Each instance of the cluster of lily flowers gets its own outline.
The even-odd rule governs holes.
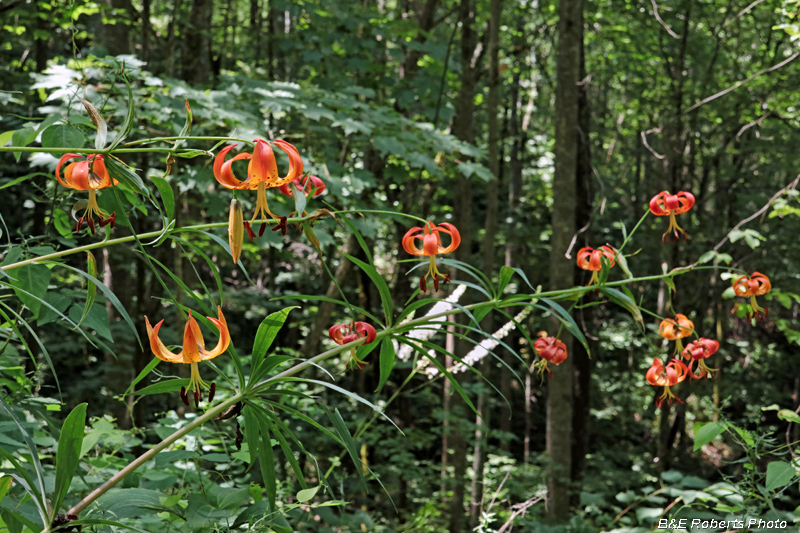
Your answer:
[[[269,208],[266,191],[272,187],[295,199],[303,217],[307,214],[296,199],[315,197],[325,191],[325,183],[318,177],[303,173],[303,161],[296,147],[282,139],[270,142],[257,139],[252,153],[242,152],[226,160],[227,155],[236,145],[230,145],[220,150],[214,161],[213,172],[217,182],[230,190],[257,190],[256,207],[250,220],[245,222],[240,202],[234,198],[231,203],[228,231],[233,263],[238,263],[245,231],[250,240],[264,235],[268,219],[277,222],[273,230],[286,234],[287,217],[274,214]],[[664,401],[681,401],[670,389],[686,379],[705,379],[717,372],[704,362],[718,351],[720,342],[701,337],[684,347],[682,340],[696,333],[693,322],[681,313],[672,318],[663,320],[658,331],[665,340],[675,342],[674,357],[665,364],[659,357],[655,359],[645,375],[649,384],[665,388],[656,401],[659,409]],[[219,330],[219,341],[213,349],[207,350],[198,324],[190,312],[185,326],[182,350],[177,353],[170,351],[158,337],[163,320],[153,327],[145,316],[147,332],[153,354],[164,362],[191,364],[189,388],[181,387],[180,394],[182,400],[188,407],[190,391],[197,406],[203,398],[203,389],[209,389],[208,402],[213,400],[215,383],[208,384],[200,378],[198,363],[215,358],[226,351],[230,343],[230,335],[222,310],[218,307],[218,318],[206,317]],[[97,205],[96,191],[119,183],[108,174],[102,154],[83,155],[68,153],[59,160],[55,174],[59,184],[69,188],[89,191],[88,204],[78,221],[77,232],[86,223],[90,232],[95,233],[95,215],[101,227],[114,226],[115,212],[110,215]],[[419,279],[419,292],[427,294],[429,278],[436,293],[441,285],[450,282],[450,276],[439,271],[435,257],[456,251],[462,241],[457,228],[453,224],[426,222],[424,226],[411,228],[402,238],[402,246],[411,256],[429,258],[428,270]],[[663,191],[651,199],[649,206],[653,215],[670,217],[669,226],[661,241],[687,239],[687,232],[677,224],[676,215],[690,211],[696,199],[690,192],[681,191],[674,195]],[[758,305],[755,297],[765,294],[772,288],[768,277],[758,272],[737,278],[732,285],[736,296],[750,298],[748,318],[757,319],[768,314],[768,309]],[[577,252],[577,267],[592,273],[588,286],[600,284],[599,274],[606,264],[610,269],[615,266],[619,252],[608,244],[595,249],[586,246]],[[548,364],[559,365],[568,357],[567,348],[563,341],[542,330],[532,348],[541,359],[531,366],[542,376],[546,370],[552,377]],[[366,322],[354,321],[331,326],[328,333],[331,340],[341,346],[363,340],[363,344],[370,344],[378,338],[375,328]],[[271,143],[288,155],[289,167],[286,176],[280,176]],[[233,162],[249,159],[246,179],[240,181],[233,172]],[[358,358],[355,344],[351,348],[347,367],[363,369],[366,362]],[[80,159],[67,165],[62,179],[61,170],[66,161]],[[257,234],[253,228],[257,220],[263,220]]]

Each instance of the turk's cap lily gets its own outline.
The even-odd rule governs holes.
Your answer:
[[[104,188],[120,182],[111,178],[106,168],[103,156],[98,154],[92,154],[85,156],[79,154],[67,153],[61,157],[56,167],[55,175],[59,183],[65,187],[77,190],[95,190]],[[82,158],[82,160],[68,164],[64,170],[62,180],[61,170],[64,164],[69,160],[76,158]]]
[[[733,288],[736,295],[742,297],[758,296],[763,295],[771,290],[771,282],[767,276],[758,272],[754,272],[749,276],[740,276],[733,284]]]
[[[680,313],[676,315],[674,319],[666,319],[661,322],[659,326],[659,334],[664,338],[668,340],[675,341],[691,335],[694,330],[694,323],[684,315]]]
[[[688,360],[701,360],[709,357],[718,351],[720,345],[718,341],[704,338],[701,337],[697,340],[688,344],[683,351],[683,357]]]
[[[339,324],[332,326],[329,330],[329,336],[336,344],[343,345],[353,342],[361,338],[365,338],[365,344],[370,344],[376,339],[377,333],[373,326],[364,322],[356,322],[353,324]]]
[[[577,254],[577,266],[583,270],[594,271],[600,271],[602,268],[602,258],[605,257],[609,262],[609,266],[612,267],[616,265],[616,252],[612,247],[605,245],[595,249],[589,247],[585,247],[580,249]]]
[[[289,183],[285,183],[279,187],[279,191],[286,196],[293,197],[293,193],[291,189],[292,183],[306,195],[313,193],[313,197],[316,197],[320,195],[326,190],[326,186],[323,180],[316,176],[312,175],[308,175],[308,176],[296,179]]]
[[[670,405],[676,401],[683,403],[669,388],[683,381],[691,375],[689,368],[683,362],[678,359],[673,359],[665,366],[659,358],[656,358],[646,373],[646,379],[648,383],[654,386],[663,386],[664,390],[661,396],[656,399],[656,404],[659,409],[665,400],[668,400]]]
[[[454,225],[447,223],[440,223],[438,226],[431,222],[427,222],[424,227],[413,227],[405,234],[402,240],[402,245],[405,251],[410,254],[416,256],[432,256],[449,253],[455,251],[460,244],[461,240],[460,233]],[[449,236],[450,242],[448,246],[443,246],[442,241],[442,234]],[[422,240],[422,248],[418,247],[416,240]]]
[[[218,307],[218,314],[219,318],[207,317],[219,330],[219,339],[217,345],[212,349],[207,351],[202,333],[197,322],[192,316],[191,310],[185,326],[182,350],[177,353],[170,351],[159,338],[159,330],[165,320],[161,320],[153,327],[145,316],[148,337],[153,354],[161,360],[172,363],[194,364],[215,358],[225,352],[229,346],[231,340],[227,323],[220,307]]]
[[[276,140],[271,143],[286,153],[289,159],[289,169],[286,176],[280,177],[275,156],[269,142],[257,138],[254,142],[254,153],[240,153],[225,162],[225,157],[236,145],[230,145],[220,150],[214,161],[213,170],[214,176],[220,184],[229,189],[238,189],[256,190],[261,183],[267,188],[278,187],[293,181],[303,174],[303,163],[297,148],[284,140]],[[241,160],[249,160],[247,178],[242,181],[236,178],[232,169],[232,163]]]
[[[665,216],[685,213],[691,209],[695,203],[695,198],[690,192],[681,191],[674,195],[670,195],[668,191],[662,191],[651,199],[649,205],[651,213],[657,216]]]
[[[566,345],[562,341],[551,336],[540,336],[534,343],[534,351],[543,359],[550,363],[557,365],[561,364],[568,356]]]

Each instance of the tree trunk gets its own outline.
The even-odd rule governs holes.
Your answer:
[[[557,47],[557,72],[555,138],[555,169],[553,183],[553,209],[550,266],[551,289],[555,290],[572,287],[574,279],[573,269],[565,267],[567,260],[564,255],[575,232],[577,158],[578,154],[578,86],[580,72],[581,18],[582,0],[561,0],[559,4],[559,37]],[[547,472],[548,495],[546,509],[547,516],[554,521],[564,523],[569,519],[571,461],[571,433],[573,410],[573,363],[572,338],[566,334],[563,339],[570,356],[564,362],[553,370],[553,377],[549,384],[547,404],[547,452],[549,462]],[[555,317],[550,324],[554,334],[560,327]]]
[[[191,84],[202,84],[209,81],[211,72],[210,43],[210,25],[213,6],[213,0],[193,0],[188,26],[185,29],[182,58],[182,79]]]

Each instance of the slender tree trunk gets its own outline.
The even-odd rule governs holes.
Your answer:
[[[193,0],[188,26],[185,29],[182,58],[182,79],[192,84],[200,84],[208,82],[211,77],[210,25],[213,6],[213,0]]]
[[[571,496],[571,502],[574,507],[580,504],[580,484],[582,480],[586,456],[588,452],[590,431],[589,425],[590,417],[590,394],[592,363],[586,350],[580,343],[574,342],[573,347],[574,392],[572,430],[572,455],[571,478],[574,489]],[[578,151],[576,177],[576,210],[575,214],[576,228],[581,229],[589,224],[592,209],[591,166],[591,149],[589,140],[590,130],[590,110],[587,92],[588,86],[584,44],[583,13],[579,10],[580,21],[578,25],[580,33],[580,79],[584,81],[578,86],[578,118],[579,130],[577,136]],[[579,316],[578,325],[584,327],[592,322],[592,307],[587,307],[578,311]],[[578,285],[582,284],[583,273],[573,263],[574,284]],[[597,343],[595,343],[595,355],[597,351]]]
[[[141,23],[141,48],[140,57],[142,61],[146,62],[149,60],[150,44],[151,22],[151,0],[142,0]]]
[[[578,85],[580,72],[581,18],[582,0],[559,0],[559,35],[557,47],[557,69],[555,149],[555,170],[553,182],[554,195],[550,263],[551,289],[571,288],[574,280],[573,268],[569,267],[565,255],[575,231],[577,157],[578,153]],[[565,335],[563,340],[570,355],[562,364],[554,369],[552,379],[549,383],[547,406],[547,450],[549,462],[547,474],[548,497],[546,508],[547,516],[557,522],[566,522],[569,518],[571,461],[571,433],[573,410],[573,353],[571,336]],[[559,326],[558,321],[554,318],[551,324],[554,334]]]
[[[483,271],[489,276],[493,276],[496,249],[495,240],[497,229],[498,194],[500,174],[500,148],[498,115],[499,109],[499,31],[502,9],[502,0],[491,0],[488,40],[489,70],[488,74],[489,88],[486,109],[488,116],[488,151],[489,165],[493,178],[486,185],[487,204],[485,218],[485,231],[483,245]],[[486,456],[487,435],[490,425],[487,392],[481,392],[478,397],[473,465],[474,476],[471,489],[470,530],[475,529],[480,522],[484,489],[483,473]],[[488,377],[492,372],[491,356],[487,355],[481,365],[483,373]],[[486,331],[493,331],[493,321],[490,314],[482,323]]]

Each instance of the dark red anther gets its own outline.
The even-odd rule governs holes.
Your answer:
[[[433,277],[434,285],[434,292],[438,292],[439,290],[439,279],[438,275],[434,275]]]
[[[213,401],[213,399],[215,392],[216,388],[216,384],[212,382],[209,393],[208,397],[208,401],[209,403]]]
[[[111,216],[107,221],[110,225],[110,229],[113,229],[115,224],[116,215],[115,211],[114,213],[113,211]]]
[[[82,217],[78,219],[77,227],[76,228],[76,232],[80,232],[84,221],[84,218]]]
[[[266,229],[267,225],[267,223],[266,222],[262,222],[262,223],[259,230],[258,236],[261,237],[262,237]]]
[[[425,293],[427,293],[427,286],[425,276],[421,276],[420,279],[420,292]]]
[[[279,221],[273,229],[273,231],[279,231],[281,232],[281,236],[285,236],[287,231],[287,217],[279,217]]]
[[[189,406],[189,402],[185,387],[182,386],[180,391],[180,395],[183,402],[186,406]]]
[[[444,277],[443,285],[444,284],[446,284],[450,282],[450,275],[448,274],[447,273]]]
[[[90,231],[93,235],[95,232],[95,224],[93,218],[89,217],[91,218],[88,218],[88,222],[90,230]]]
[[[198,390],[194,390],[194,396],[195,406],[198,407],[201,399],[201,395],[199,391]]]
[[[243,224],[248,236],[249,240],[252,242],[256,234],[252,231],[251,226],[249,222],[245,221]]]

